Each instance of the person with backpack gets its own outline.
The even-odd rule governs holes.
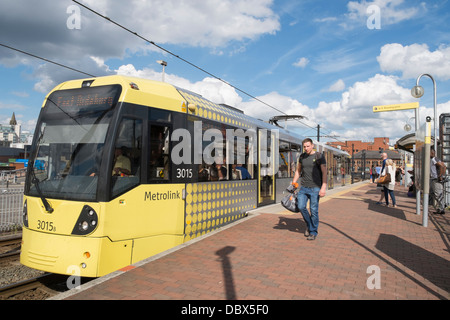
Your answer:
[[[434,149],[435,148],[431,148],[430,153],[430,192],[433,196],[433,200],[438,202],[438,208],[436,212],[438,214],[445,214],[445,201],[442,195],[444,186],[442,181],[446,173],[446,167],[444,163],[440,159],[436,157],[436,153]]]
[[[303,153],[300,155],[292,183],[292,186],[296,184],[298,179],[301,177],[300,186],[297,196],[299,209],[307,226],[305,233],[307,240],[315,240],[318,234],[319,218],[319,198],[325,196],[327,187],[327,175],[326,160],[323,154],[315,151],[313,141],[307,137],[302,143],[303,147]],[[307,207],[308,199],[310,202],[310,213]]]

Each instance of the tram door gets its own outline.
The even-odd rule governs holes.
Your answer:
[[[277,168],[275,162],[276,158],[275,155],[278,148],[277,144],[278,144],[277,136],[271,131],[263,129],[259,129],[258,132],[258,192],[259,190],[258,199],[258,206],[270,204],[275,202],[275,168]]]

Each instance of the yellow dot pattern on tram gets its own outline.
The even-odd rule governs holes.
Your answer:
[[[187,184],[186,189],[185,229],[185,242],[205,234],[225,225],[244,217],[246,212],[256,207],[256,180],[248,180],[246,181],[223,181]]]
[[[232,108],[221,105],[219,105],[207,100],[200,96],[188,91],[178,88],[178,90],[186,100],[188,104],[192,104],[196,105],[196,109],[192,112],[193,111],[188,111],[189,114],[192,114],[202,118],[220,122],[232,126],[234,126],[245,129],[249,129],[254,127],[254,121],[249,117],[243,113],[233,110]]]

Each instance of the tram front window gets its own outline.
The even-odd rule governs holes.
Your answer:
[[[90,201],[96,199],[97,184],[103,151],[109,125],[120,89],[112,86],[103,87],[57,91],[50,95],[40,117],[35,134],[36,136],[29,163],[31,167],[27,181],[26,191],[28,195],[61,199]]]

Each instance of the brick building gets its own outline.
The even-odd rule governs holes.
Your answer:
[[[362,150],[371,151],[389,150],[389,137],[376,137],[373,142],[363,142],[359,140],[350,141],[342,142],[328,142],[327,144],[347,152],[347,153],[352,154],[352,146],[355,153],[362,151]]]
[[[390,150],[388,137],[376,137],[373,142],[363,142],[358,140],[342,142],[329,142],[327,144],[345,151],[351,155],[353,154],[353,171],[356,172],[369,171],[371,167],[380,167],[382,163],[380,157],[382,152],[386,152],[389,158],[393,160],[397,167],[402,167],[404,164],[401,154],[394,150]]]
[[[369,171],[372,166],[377,167],[382,167],[381,154],[383,152],[387,153],[389,159],[392,159],[397,167],[403,167],[404,163],[401,153],[400,155],[397,151],[391,150],[384,150],[380,151],[360,151],[354,154],[354,171],[358,172],[362,171],[365,163],[365,171]]]

